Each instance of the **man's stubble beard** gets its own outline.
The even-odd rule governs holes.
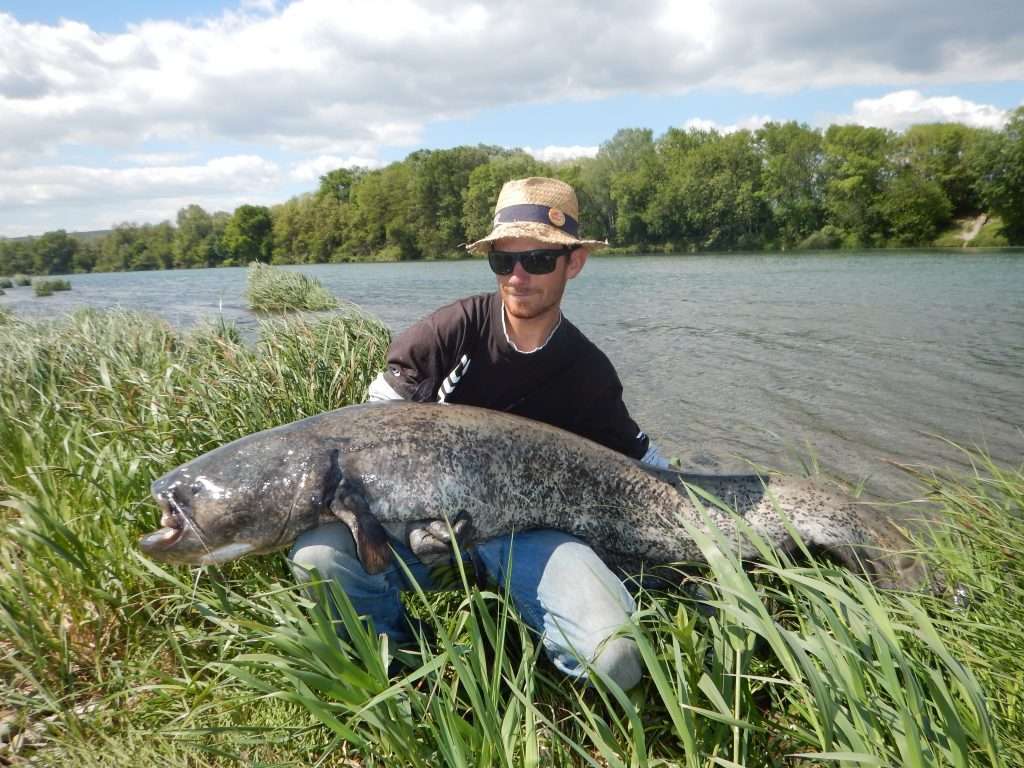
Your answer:
[[[547,301],[541,306],[523,311],[513,312],[506,294],[512,290],[508,285],[499,283],[499,288],[503,298],[503,305],[508,315],[519,320],[531,320],[553,311],[559,311],[560,305],[568,280],[566,276],[567,266],[561,264],[561,283]],[[544,295],[545,291],[542,287],[537,293],[532,295]]]
[[[507,313],[518,320],[532,320],[554,311],[558,311],[564,292],[564,285],[555,297],[541,305],[542,306],[528,307],[525,309],[516,310],[510,301],[503,301],[504,306]]]

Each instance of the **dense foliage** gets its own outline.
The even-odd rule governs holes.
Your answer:
[[[0,241],[0,275],[22,272],[35,274],[242,265],[252,260],[292,263],[450,258],[464,253],[458,247],[486,233],[499,187],[508,179],[538,174],[558,176],[575,185],[581,200],[584,234],[624,248],[676,251],[929,245],[956,220],[984,213],[1000,217],[1004,242],[1024,245],[1024,106],[1000,132],[952,123],[915,125],[900,135],[886,129],[834,124],[823,131],[793,122],[768,124],[759,129],[722,135],[713,131],[670,129],[657,139],[649,129],[622,129],[601,146],[597,156],[551,165],[536,160],[523,151],[483,145],[418,151],[381,169],[341,168],[323,175],[318,189],[269,208],[244,204],[232,213],[209,213],[196,204],[179,210],[175,224],[121,224],[102,237],[84,241],[59,230],[31,239]]]

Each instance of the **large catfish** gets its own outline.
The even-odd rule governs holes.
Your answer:
[[[344,521],[352,531],[362,563],[370,573],[386,568],[392,555],[388,540],[399,540],[425,561],[450,554],[452,530],[463,549],[491,537],[534,528],[559,529],[584,539],[610,566],[635,574],[640,568],[702,559],[684,523],[703,528],[710,522],[738,544],[742,557],[756,557],[756,550],[735,534],[736,516],[708,504],[694,505],[687,483],[719,499],[743,517],[748,525],[779,550],[794,550],[793,530],[809,547],[826,552],[885,586],[920,587],[922,574],[916,562],[892,550],[893,534],[855,503],[801,480],[772,477],[695,475],[652,471],[624,455],[550,425],[494,411],[458,405],[383,403],[347,407],[241,438],[178,467],[151,484],[153,494],[162,510],[161,529],[140,539],[140,549],[155,559],[173,563],[211,564],[286,547],[302,533],[328,521]]]

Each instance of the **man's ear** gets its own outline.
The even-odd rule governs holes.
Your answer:
[[[568,255],[567,278],[571,279],[577,276],[583,268],[589,255],[587,249],[583,247],[578,247]]]

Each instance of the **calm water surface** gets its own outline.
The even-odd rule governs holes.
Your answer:
[[[915,487],[891,462],[960,467],[963,457],[942,439],[984,447],[1003,463],[1019,465],[1024,449],[1024,253],[904,252],[887,253],[597,258],[568,286],[565,314],[607,352],[619,370],[633,415],[667,453],[680,456],[685,467],[700,471],[735,471],[747,467],[746,460],[792,471],[808,460],[887,498],[907,498]],[[73,291],[37,300],[27,288],[10,289],[0,302],[22,315],[52,316],[84,306],[144,309],[185,327],[220,315],[255,335],[259,319],[244,306],[245,269],[72,275]],[[494,279],[483,262],[468,262],[302,266],[339,296],[363,306],[397,332],[443,303],[494,287]]]

